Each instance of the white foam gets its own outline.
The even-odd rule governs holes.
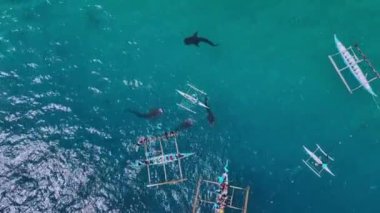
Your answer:
[[[143,86],[143,82],[140,81],[136,79],[131,79],[133,80],[123,80],[123,84],[126,86],[127,86],[133,89],[136,89],[142,86]]]
[[[59,104],[51,103],[41,108],[45,111],[57,111],[70,112],[72,111],[70,107],[67,107]]]
[[[88,87],[89,90],[97,94],[101,94],[103,92],[98,89],[94,87]]]
[[[27,63],[26,65],[31,68],[35,69],[38,68],[39,65],[35,63]]]

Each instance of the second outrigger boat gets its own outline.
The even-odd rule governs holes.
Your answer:
[[[376,70],[368,59],[361,50],[358,45],[354,45],[355,48],[349,46],[347,49],[334,33],[334,41],[338,52],[334,54],[328,56],[333,66],[343,82],[348,90],[351,94],[358,89],[362,87],[369,93],[374,97],[377,97],[370,84],[373,81],[380,78],[380,74]],[[358,82],[359,82],[359,86],[351,87],[349,83],[345,78],[343,74],[344,70],[349,70]],[[339,55],[344,63],[344,67],[340,68],[334,58]],[[364,73],[360,65],[363,61],[371,70],[365,70]],[[368,77],[368,72],[372,72],[372,77]],[[357,56],[356,52],[360,53],[360,58]]]
[[[199,106],[203,108],[209,109],[209,107],[204,104],[200,99],[202,97],[208,96],[207,95],[205,91],[199,89],[193,85],[189,83],[187,85],[188,88],[186,92],[176,89],[176,92],[184,98],[180,103],[177,103],[177,106],[185,110],[194,114],[196,114],[196,111],[194,111],[193,106]]]
[[[336,35],[334,33],[334,40],[337,48],[344,62],[351,72],[359,82],[371,95],[376,96],[377,96],[372,89],[366,77],[361,69],[358,65],[358,61],[354,58],[346,48],[338,39]]]

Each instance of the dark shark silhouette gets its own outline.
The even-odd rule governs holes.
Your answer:
[[[187,45],[194,45],[199,46],[199,43],[202,42],[209,44],[211,46],[219,46],[206,38],[200,37],[198,37],[198,32],[195,32],[193,35],[184,39],[184,43]]]
[[[207,107],[210,107],[206,109],[207,111],[207,118],[210,125],[214,125],[216,120],[214,115],[212,111],[211,110],[210,106],[208,104],[208,98],[206,95],[204,103]]]
[[[157,109],[153,109],[148,112],[149,113],[144,113],[129,109],[127,110],[131,113],[137,116],[138,117],[147,119],[151,119],[156,118],[163,114],[163,109],[161,108],[155,108]]]

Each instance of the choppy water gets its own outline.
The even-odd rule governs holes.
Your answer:
[[[380,212],[379,202],[380,170],[378,165],[380,146],[378,128],[379,111],[364,90],[350,96],[327,60],[327,55],[335,52],[332,36],[335,32],[344,43],[352,44],[358,41],[377,67],[380,67],[378,3],[374,1],[337,1],[329,2],[307,1],[188,1],[144,1],[36,0],[30,1],[2,0],[0,7],[0,212],[190,212],[196,182],[199,177],[216,178],[227,158],[231,161],[230,178],[236,185],[252,187],[248,212]],[[190,115],[177,109],[175,89],[182,88],[188,80],[208,92],[217,121],[216,127],[209,127],[203,114],[196,115],[197,124],[179,138],[180,149],[185,152],[196,152],[196,156],[182,161],[188,181],[178,185],[146,189],[146,172],[131,168],[129,163],[144,156],[133,147],[138,135],[159,133],[173,128]],[[335,156],[336,162],[331,166],[337,176],[318,179],[300,163],[303,157],[302,144],[310,146],[318,142]],[[203,45],[199,48],[183,46],[183,39],[196,31],[219,44],[217,49]],[[152,122],[138,119],[126,111],[131,108],[145,111],[153,107],[163,107],[166,115]]]

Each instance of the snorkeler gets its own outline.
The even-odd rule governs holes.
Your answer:
[[[228,161],[227,161],[225,166],[224,167],[224,172],[221,177],[220,175],[217,180],[220,187],[221,188],[216,191],[220,196],[227,196],[228,190],[229,181],[228,180]]]
[[[129,112],[137,116],[138,117],[148,119],[153,119],[158,117],[163,114],[163,109],[161,108],[155,108],[157,109],[153,109],[148,112],[149,113],[144,113],[133,110],[128,109]]]
[[[224,172],[221,177],[220,175],[218,178],[218,181],[221,186],[223,183],[227,183],[228,185],[228,170],[229,172],[228,167],[228,161],[227,159],[226,165],[224,167]]]
[[[215,117],[211,110],[210,106],[208,104],[208,97],[206,96],[205,98],[204,105],[208,107],[209,108],[206,108],[207,113],[207,117],[209,124],[213,126],[215,123]]]

